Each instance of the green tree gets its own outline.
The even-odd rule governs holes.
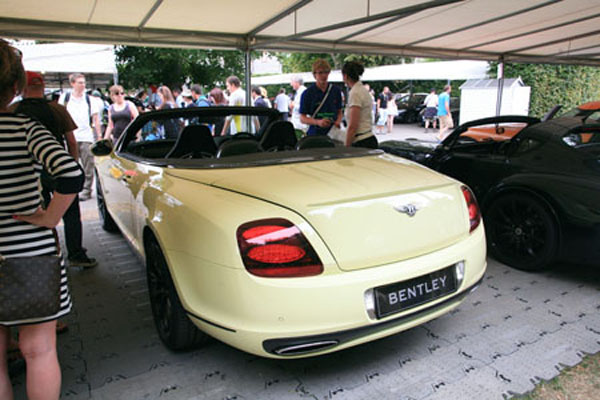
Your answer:
[[[118,46],[115,51],[117,59],[117,67],[121,83],[124,87],[131,88],[146,86],[150,84],[163,84],[171,87],[188,82],[201,84],[208,88],[218,85],[223,85],[226,78],[231,75],[237,75],[243,81],[244,71],[244,54],[238,51],[225,51],[143,47],[131,46]]]
[[[318,58],[323,58],[329,62],[333,69],[341,69],[344,63],[352,60],[361,62],[366,67],[371,67],[383,65],[399,64],[405,62],[410,62],[413,60],[399,56],[377,56],[353,54],[317,53],[273,53],[282,64],[283,73],[306,72],[312,71],[312,63]]]
[[[586,102],[600,99],[600,88],[598,84],[600,80],[600,68],[595,67],[583,66],[537,64],[516,64],[504,64],[504,78],[516,78],[521,77],[524,83],[531,87],[530,108],[528,113],[532,116],[541,117],[551,108],[558,104],[563,106],[564,111]],[[497,63],[491,63],[490,73],[495,79],[497,76]]]

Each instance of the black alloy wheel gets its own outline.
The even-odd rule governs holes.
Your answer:
[[[105,231],[113,233],[119,232],[119,228],[111,216],[106,206],[104,195],[100,182],[97,171],[96,171],[95,175],[96,183],[96,191],[97,205],[100,219],[102,223],[102,227]]]
[[[151,307],[156,328],[163,343],[171,350],[183,350],[193,348],[205,342],[208,336],[202,332],[191,322],[180,301],[163,254],[156,240],[151,237],[146,246],[147,280]]]
[[[497,198],[490,206],[484,216],[488,242],[488,246],[493,257],[501,262],[518,269],[529,271],[535,271],[547,268],[555,259],[559,242],[557,225],[550,208],[546,203],[529,194],[519,193],[511,193]]]

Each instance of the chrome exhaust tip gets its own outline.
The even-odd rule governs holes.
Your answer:
[[[318,351],[329,348],[335,346],[339,344],[339,340],[326,340],[322,341],[318,341],[306,343],[298,344],[292,344],[277,348],[272,351],[276,354],[283,356],[296,355],[305,354]]]

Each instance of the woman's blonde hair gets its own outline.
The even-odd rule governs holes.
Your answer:
[[[20,94],[25,86],[26,82],[26,77],[21,58],[21,52],[4,40],[0,39],[0,105],[5,106],[12,100],[14,96]]]
[[[320,59],[315,60],[312,65],[312,73],[314,74],[319,70],[324,70],[329,72],[331,71],[331,67],[329,63],[324,59],[318,58]]]
[[[124,92],[124,90],[122,86],[120,85],[112,85],[109,89],[110,95],[113,95],[120,92]]]

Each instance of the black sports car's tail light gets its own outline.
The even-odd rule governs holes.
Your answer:
[[[467,206],[469,215],[470,227],[470,232],[476,229],[479,225],[481,221],[481,215],[480,210],[475,197],[471,189],[466,186],[461,187]]]
[[[318,275],[323,272],[323,265],[313,248],[297,226],[285,219],[278,218],[253,221],[243,224],[237,230],[237,237],[238,245],[243,262],[247,270],[254,275],[264,277],[302,277]]]

